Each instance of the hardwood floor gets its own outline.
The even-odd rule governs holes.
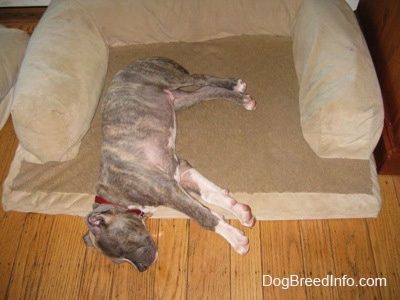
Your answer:
[[[23,30],[31,35],[33,32],[38,22],[44,13],[47,7],[0,7],[0,24],[1,24],[7,27],[16,28]]]
[[[83,220],[79,217],[30,214],[0,211],[0,299],[398,299],[400,295],[400,177],[390,176],[379,176],[383,198],[383,210],[377,219],[318,220],[302,221],[259,221],[253,229],[244,229],[251,242],[251,251],[245,256],[237,255],[225,241],[214,233],[203,230],[194,222],[185,220],[149,220],[147,224],[158,246],[159,254],[157,262],[146,272],[140,273],[128,264],[115,264],[92,249],[85,249],[82,237],[86,230]],[[17,143],[11,119],[0,132],[0,174],[2,183],[6,177]],[[322,279],[320,286],[305,284],[299,285],[301,278]],[[376,286],[361,286],[366,283],[374,285],[374,280],[378,281]],[[292,286],[286,286],[291,275]],[[332,280],[331,286],[321,286]],[[382,282],[377,278],[385,278],[386,284]],[[358,282],[363,278],[371,278],[366,281]],[[272,278],[275,285],[265,286],[270,284]],[[238,221],[230,221],[238,226]]]

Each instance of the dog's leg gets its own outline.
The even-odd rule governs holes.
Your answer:
[[[231,245],[237,253],[243,255],[247,253],[249,249],[249,240],[243,231],[227,223],[221,216],[216,213],[212,212],[206,207],[197,201],[179,185],[176,183],[176,190],[173,198],[166,205],[183,213],[197,222],[202,227],[213,231],[225,238]]]
[[[199,86],[211,86],[223,88],[229,90],[240,92],[245,92],[247,85],[242,79],[228,78],[221,78],[213,76],[202,74],[191,74],[192,80],[191,78],[192,84],[190,85]]]
[[[153,75],[153,69],[159,74],[162,74],[162,80],[159,84],[172,90],[187,86],[211,86],[218,87],[239,92],[244,92],[246,88],[246,84],[242,79],[228,78],[221,78],[204,74],[190,74],[185,68],[175,61],[165,57],[149,57],[142,61],[139,71],[142,78],[148,75]],[[140,72],[141,68],[152,71],[144,74],[146,72]],[[154,83],[156,82],[150,80]],[[150,66],[147,64],[150,63]]]
[[[194,192],[202,197],[207,202],[221,207],[231,212],[240,220],[241,224],[248,227],[252,227],[255,223],[255,219],[251,212],[250,206],[238,202],[229,195],[228,191],[219,187],[207,179],[196,170],[189,165],[185,160],[180,160],[180,185],[186,190]]]
[[[225,99],[242,106],[248,110],[252,110],[256,109],[256,103],[251,97],[251,96],[244,93],[225,89],[225,88],[211,86],[207,86],[192,92],[190,92],[179,90],[174,90],[170,91],[172,96],[175,109],[176,110],[184,109],[200,102],[215,99]]]
[[[242,79],[230,78],[221,78],[213,76],[202,74],[190,74],[181,72],[180,74],[175,73],[171,76],[164,78],[166,80],[165,85],[169,89],[173,90],[178,89],[183,87],[194,86],[202,87],[207,86],[212,86],[222,88],[228,90],[239,92],[245,92],[247,85]]]

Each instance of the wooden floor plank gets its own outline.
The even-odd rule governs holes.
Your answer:
[[[160,220],[158,242],[158,259],[156,263],[155,290],[154,299],[186,299],[187,288],[186,284],[187,280],[188,254],[188,244],[189,224],[188,220],[183,219],[181,220]]]
[[[381,299],[379,287],[370,287],[360,286],[365,284],[364,278],[376,278],[377,275],[373,253],[369,239],[369,234],[365,219],[350,219],[348,220],[328,220],[329,225],[333,254],[333,261],[335,265],[336,274],[335,272],[336,281],[341,286],[337,288],[340,299]]]
[[[10,146],[16,139],[15,131],[14,130],[11,117],[10,117],[4,125],[4,126],[0,131],[0,156],[1,162],[0,166],[1,170],[4,170],[4,164],[8,164],[11,162],[8,156],[10,151]]]
[[[52,229],[54,218],[53,216],[38,214],[28,214],[24,226],[23,232],[21,236],[21,242],[16,257],[8,291],[8,299],[37,299],[37,296],[40,278],[43,271],[44,260],[46,256],[47,249],[50,242],[50,233]]]
[[[112,278],[112,286],[111,295],[110,299],[132,300],[153,299],[154,289],[154,281],[155,271],[154,266],[146,271],[142,272],[137,271],[136,268],[128,263],[122,263],[114,266],[114,270]]]
[[[2,206],[0,206],[0,239],[1,243],[0,252],[0,299],[4,299],[7,291],[15,258],[15,254],[18,248],[19,240],[25,220],[26,215],[10,212],[8,213],[4,211]],[[17,143],[15,133],[12,124],[11,118],[9,118],[2,129],[0,131],[0,178],[1,182],[0,189],[0,196],[3,192],[3,184],[9,170],[15,151]]]
[[[44,260],[37,299],[78,299],[85,252],[85,246],[82,240],[82,236],[85,231],[85,225],[81,218],[63,215],[59,215],[55,217],[49,240],[47,252]]]
[[[11,278],[11,274],[15,259],[15,254],[18,248],[26,216],[25,214],[10,212],[5,212],[0,204],[0,239],[1,243],[0,250],[0,299],[3,299],[7,293],[8,285]],[[14,131],[11,118],[9,118],[2,129],[0,131],[0,178],[1,182],[0,187],[0,196],[3,192],[3,184],[8,172],[18,143]]]
[[[18,145],[18,142],[14,130],[12,123],[12,119],[10,117],[2,129],[0,131],[0,178],[1,182],[0,189],[0,196],[3,192],[3,183],[7,176],[10,168],[11,163],[14,157],[15,152]],[[0,210],[0,222],[2,217],[5,213],[1,205]]]
[[[260,222],[256,222],[255,226],[251,229],[242,226],[238,220],[231,220],[230,224],[244,231],[250,242],[250,250],[246,255],[242,256],[237,253],[231,248],[231,291],[231,299],[255,299],[262,299],[262,286],[261,282],[262,276],[262,262],[261,251],[260,228]]]
[[[15,152],[14,145],[16,138],[14,130],[12,125],[12,121],[10,117],[2,129],[0,131],[0,173],[1,179],[4,179],[8,172],[9,166],[12,160],[13,159],[9,157]]]
[[[377,219],[368,219],[367,221],[377,272],[378,278],[385,278],[387,282],[386,286],[380,287],[382,299],[398,299],[400,295],[400,236],[399,232],[400,228],[400,208],[397,195],[400,195],[400,191],[396,191],[394,181],[399,181],[400,177],[384,176],[380,176],[379,180],[383,197],[383,203],[381,212]],[[396,186],[400,186],[397,182]]]
[[[46,7],[25,7],[19,6],[17,7],[0,7],[0,24],[7,26],[5,27],[17,28],[25,31],[30,34],[32,34],[39,21],[46,9]]]
[[[123,263],[121,264],[115,264],[113,274],[111,278],[112,282],[111,299],[136,299],[140,300],[145,299],[154,299],[154,281],[156,269],[154,264],[146,272],[138,272],[135,267],[128,263]],[[146,225],[154,241],[157,246],[157,238],[159,226],[159,220],[148,219],[146,221]]]
[[[381,180],[382,178],[383,180],[381,181],[385,182],[385,179],[383,178],[387,177],[389,179],[390,177],[393,181],[395,192],[396,197],[390,195],[389,198],[390,200],[388,201],[396,201],[398,206],[400,206],[400,176],[382,176]],[[383,187],[387,185],[386,184],[382,184]],[[394,203],[393,205],[395,205]]]
[[[0,253],[0,299],[7,299],[6,297],[16,258],[16,254],[19,248],[22,234],[26,217],[26,214],[19,213],[13,212],[8,212],[3,214],[0,224],[0,242],[1,240]]]
[[[261,229],[262,271],[264,278],[262,278],[263,292],[264,299],[306,299],[306,290],[304,286],[296,286],[288,287],[287,280],[291,276],[304,277],[304,270],[302,249],[299,222],[295,221],[275,221],[271,222],[265,221],[260,224]]]
[[[79,292],[79,299],[109,299],[111,295],[111,291],[113,283],[113,279],[114,269],[115,263],[110,259],[103,255],[97,250],[93,248],[87,248],[86,250],[84,263],[83,267],[80,287]]]
[[[336,276],[334,260],[330,238],[330,234],[328,222],[327,220],[309,220],[307,221],[300,221],[300,225],[302,241],[302,249],[305,274],[305,278],[309,278],[312,280],[322,280],[330,275]],[[310,286],[306,286],[307,299],[339,299],[337,287],[334,286],[330,287],[321,286],[320,283],[314,284],[312,282]]]
[[[6,178],[8,175],[12,160],[13,160],[15,153],[16,150],[18,146],[18,142],[17,139],[12,139],[6,146],[0,147],[3,148],[0,154],[2,159],[5,158],[4,162],[1,162],[0,173],[0,177],[2,181],[3,182]],[[0,142],[1,144],[1,140],[0,138]]]
[[[193,221],[190,221],[189,246],[189,255],[188,260],[189,266],[188,270],[187,291],[187,299],[193,300],[198,299],[222,299],[220,300],[230,299],[230,246],[228,242],[220,236],[213,232],[205,230]]]

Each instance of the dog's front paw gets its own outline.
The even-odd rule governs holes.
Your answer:
[[[246,254],[249,250],[250,246],[248,237],[244,234],[244,232],[232,226],[224,221],[220,216],[220,220],[218,224],[215,229],[215,232],[221,235],[222,236],[229,242],[236,252],[242,255]]]
[[[237,253],[241,255],[245,255],[249,250],[250,246],[248,237],[244,234],[244,232],[238,229],[234,228],[235,229],[239,232],[235,235],[235,242],[231,244],[234,249]]]
[[[247,88],[247,84],[241,79],[238,79],[236,84],[233,89],[234,91],[241,92],[245,92],[246,88]]]

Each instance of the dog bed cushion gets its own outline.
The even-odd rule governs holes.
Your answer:
[[[258,219],[369,217],[378,215],[381,201],[374,163],[370,157],[381,133],[383,122],[383,106],[374,68],[355,16],[344,0],[257,0],[250,3],[244,0],[198,1],[178,1],[53,0],[31,38],[16,86],[12,110],[15,127],[20,143],[3,190],[3,205],[6,210],[12,210],[85,215],[93,203],[93,189],[99,166],[98,156],[101,140],[98,104],[107,77],[107,83],[115,72],[133,59],[154,55],[167,56],[178,61],[192,72],[213,74],[219,76],[243,77],[247,82],[249,91],[260,104],[254,113],[217,101],[199,105],[178,115],[178,154],[187,159],[202,173],[216,183],[231,190],[237,199],[250,204]],[[176,212],[160,209],[156,217],[177,217]]]
[[[3,127],[10,114],[12,101],[13,89],[23,57],[29,38],[28,34],[18,29],[7,28],[0,24],[0,129]]]
[[[179,62],[191,72],[243,78],[248,83],[248,92],[257,100],[258,106],[255,111],[248,111],[229,102],[218,100],[203,103],[177,113],[177,155],[186,159],[204,175],[217,184],[230,190],[237,199],[250,205],[257,219],[295,219],[318,218],[375,217],[380,209],[380,198],[373,161],[357,159],[323,159],[315,155],[302,136],[298,100],[299,87],[293,61],[291,38],[285,37],[256,36],[240,36],[196,43],[164,43],[111,48],[106,83],[106,88],[111,79],[118,70],[133,60],[154,55],[167,56]],[[101,141],[101,117],[98,109],[88,133],[83,139],[80,151],[75,159],[65,162],[31,163],[24,160],[24,152],[19,149],[4,187],[4,209],[28,212],[75,214],[84,215],[89,212],[94,200],[93,188],[98,176]],[[153,217],[166,218],[185,217],[173,210],[161,206]],[[213,208],[230,218],[224,210]]]

